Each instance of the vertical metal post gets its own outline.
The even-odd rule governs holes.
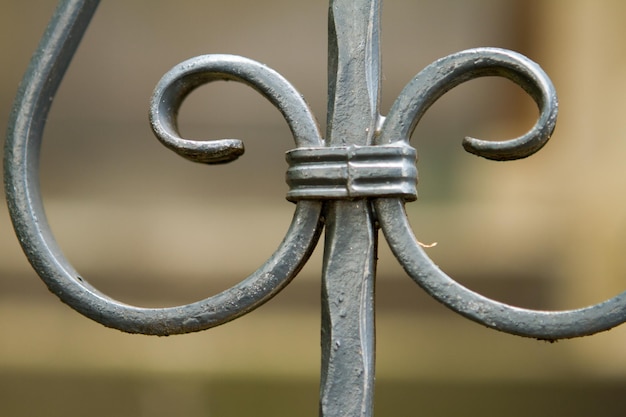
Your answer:
[[[377,247],[377,234],[370,201],[364,198],[355,200],[341,200],[329,202],[326,207],[326,234],[323,272],[322,313],[322,368],[320,406],[320,415],[324,417],[363,417],[372,415],[375,350],[374,321],[374,285]],[[329,18],[329,86],[327,146],[372,145],[379,117],[380,62],[378,41],[380,4],[379,0],[335,0],[330,3]]]

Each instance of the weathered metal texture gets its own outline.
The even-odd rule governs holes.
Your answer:
[[[286,176],[287,183],[290,188],[287,194],[287,199],[294,202],[303,199],[349,199],[383,197],[401,197],[408,201],[415,201],[417,194],[416,185],[417,181],[416,152],[413,147],[390,145],[366,146],[352,145],[316,148],[298,148],[287,152],[287,161],[289,165]]]
[[[325,417],[354,416],[371,416],[373,411],[374,362],[375,354],[374,319],[374,284],[376,263],[377,235],[370,199],[362,198],[357,200],[342,200],[329,202],[325,209],[326,235],[323,269],[322,302],[322,372],[320,399],[320,415]],[[326,144],[331,147],[372,145],[379,124],[380,56],[378,37],[379,29],[380,2],[364,0],[335,0],[330,2],[329,17],[329,72],[327,129]]]
[[[277,250],[258,270],[228,290],[198,302],[173,308],[141,308],[123,304],[99,292],[77,273],[58,248],[46,220],[38,183],[39,153],[46,116],[65,71],[98,3],[92,0],[66,0],[60,4],[23,79],[12,112],[5,150],[5,190],[14,227],[27,258],[51,291],[78,312],[106,326],[133,333],[168,335],[197,331],[216,326],[247,313],[270,299],[292,280],[309,257],[325,226],[325,247],[322,287],[322,358],[320,416],[372,416],[375,347],[374,292],[378,227],[409,276],[442,304],[475,321],[495,329],[519,335],[550,340],[588,335],[626,322],[626,293],[584,309],[550,312],[523,309],[496,302],[467,289],[439,270],[423,251],[408,222],[403,204],[416,198],[416,151],[408,144],[412,131],[430,106],[447,91],[468,80],[485,76],[506,77],[521,87],[536,101],[540,115],[533,129],[518,138],[497,142],[466,138],[462,144],[467,151],[492,160],[509,160],[527,157],[543,147],[554,129],[557,111],[556,93],[549,79],[537,64],[514,52],[492,48],[471,49],[438,60],[416,75],[403,89],[386,118],[379,114],[380,69],[379,35],[380,0],[331,0],[329,14],[329,94],[327,131],[324,140],[311,111],[296,89],[277,72],[252,60],[232,55],[205,55],[185,61],[168,72],[157,85],[150,109],[150,120],[155,135],[164,145],[189,160],[210,164],[231,162],[244,152],[243,143],[235,138],[202,142],[183,139],[177,129],[177,112],[187,95],[202,84],[218,80],[238,81],[255,89],[283,113],[297,147],[288,153],[287,181],[290,187],[287,198],[296,203],[292,224]]]
[[[5,190],[15,230],[32,265],[48,286],[63,301],[81,313],[103,324],[126,332],[159,335],[193,332],[221,324],[249,312],[274,296],[296,275],[314,248],[321,230],[321,215],[322,203],[318,201],[302,201],[297,203],[293,221],[284,239],[274,254],[256,271],[231,289],[201,301],[184,306],[158,309],[134,307],[112,299],[98,291],[79,275],[64,256],[55,241],[46,219],[38,183],[39,153],[46,116],[60,81],[97,5],[98,1],[63,1],[57,10],[21,85],[12,113],[5,150]],[[294,117],[287,117],[295,137],[297,146],[320,147],[323,143],[316,123],[307,106],[287,81],[270,69],[244,58],[228,56],[199,57],[193,64],[176,66],[170,73],[175,79],[164,78],[155,93],[157,104],[161,93],[169,100],[166,107],[155,105],[151,108],[152,121],[161,140],[166,141],[175,133],[176,110],[189,86],[201,80],[210,80],[211,70],[218,74],[213,78],[245,80],[269,96],[278,107]],[[222,160],[227,153],[231,159],[240,150],[229,142],[224,146],[219,142],[204,151]],[[192,69],[198,66],[206,73],[198,78]],[[179,149],[189,157],[194,152],[180,145]]]

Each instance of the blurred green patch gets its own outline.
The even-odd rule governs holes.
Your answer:
[[[318,381],[308,379],[294,379],[256,378],[215,380],[196,376],[172,375],[121,375],[3,372],[0,378],[0,415],[16,417],[37,416],[55,417],[92,416],[140,417],[179,416],[251,417],[314,416],[318,413]],[[626,402],[624,395],[624,381],[568,381],[562,380],[522,382],[443,382],[381,379],[377,384],[375,411],[377,416],[426,416],[535,417],[550,416],[587,417],[597,415],[606,416],[620,416]]]

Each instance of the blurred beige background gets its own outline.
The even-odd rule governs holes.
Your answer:
[[[307,99],[322,124],[325,118],[326,84],[326,1],[296,0],[205,2],[143,1],[102,3],[60,88],[48,121],[42,154],[42,185],[49,220],[64,251],[82,275],[99,288],[122,301],[149,306],[173,305],[198,300],[226,288],[254,271],[275,249],[290,222],[293,206],[284,199],[284,152],[294,146],[280,114],[253,91],[234,83],[209,85],[194,92],[183,106],[180,123],[183,134],[193,138],[245,138],[246,154],[233,164],[215,167],[197,166],[169,152],[151,135],[147,119],[149,96],[160,77],[178,62],[203,53],[234,53],[261,61],[284,75]],[[484,294],[518,305],[542,309],[573,308],[599,302],[624,290],[626,262],[621,250],[626,244],[626,139],[621,115],[626,91],[624,33],[625,3],[619,1],[437,0],[386,0],[383,10],[383,113],[414,74],[439,57],[470,47],[493,46],[514,49],[537,61],[554,80],[561,104],[556,134],[544,149],[527,160],[505,163],[486,162],[463,152],[459,140],[465,135],[501,139],[519,135],[534,124],[535,104],[507,80],[479,79],[450,92],[431,108],[412,138],[420,156],[419,200],[408,207],[418,239],[439,244],[428,253],[452,277]],[[126,335],[91,322],[60,303],[35,276],[21,252],[4,206],[0,207],[0,372],[8,415],[32,415],[28,404],[18,399],[39,382],[80,374],[101,382],[103,378],[183,378],[185,386],[194,387],[189,381],[255,380],[308,381],[315,386],[319,372],[319,286],[321,248],[294,282],[266,306],[227,325],[197,334],[165,338]],[[403,272],[382,241],[377,288],[378,351],[377,374],[381,384],[389,382],[520,384],[528,381],[553,387],[573,381],[589,384],[622,380],[626,374],[626,327],[589,338],[549,344],[497,333],[467,321],[429,299]],[[21,77],[55,6],[52,1],[0,0],[0,129],[5,131],[9,110]],[[154,407],[155,397],[202,415],[204,392],[193,388],[173,392],[160,386],[144,388],[135,408],[142,415],[168,415],[168,406]],[[393,401],[406,411],[418,406],[410,394]],[[43,402],[50,416],[64,409],[51,398]],[[307,405],[315,412],[316,390]]]

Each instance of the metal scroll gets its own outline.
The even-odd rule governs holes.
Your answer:
[[[46,219],[38,182],[39,154],[45,121],[56,91],[98,3],[93,0],[61,1],[23,80],[14,105],[5,148],[5,190],[14,227],[29,262],[52,292],[78,312],[104,325],[127,332],[160,335],[187,333],[212,328],[254,310],[282,290],[305,264],[325,227],[325,250],[322,283],[323,292],[321,412],[323,416],[371,416],[374,378],[374,288],[378,227],[409,276],[430,295],[454,311],[491,328],[518,335],[551,340],[587,335],[608,329],[626,321],[626,292],[597,305],[576,310],[551,312],[522,309],[494,301],[463,287],[436,267],[421,248],[409,224],[403,205],[417,198],[416,150],[409,143],[411,134],[428,108],[446,92],[465,81],[486,76],[506,77],[531,95],[539,109],[539,117],[532,129],[518,138],[495,142],[466,137],[462,144],[467,151],[494,161],[525,158],[542,148],[554,130],[558,105],[552,82],[538,65],[515,52],[493,48],[472,49],[444,57],[419,72],[403,89],[386,117],[379,113],[379,96],[381,77],[379,42],[380,0],[331,0],[329,11],[329,94],[327,131],[322,134],[308,105],[294,87],[276,71],[250,59],[229,55],[204,55],[175,65],[157,84],[150,108],[150,121],[156,137],[168,148],[194,162],[210,164],[231,162],[243,153],[243,142],[233,139],[199,142],[182,138],[177,129],[177,111],[190,92],[206,83],[225,79],[246,84],[257,91],[282,113],[293,135],[296,147],[287,154],[288,199],[296,204],[290,229],[272,256],[248,277],[222,293],[188,305],[166,308],[142,308],[123,304],[98,291],[73,269],[55,242]]]

